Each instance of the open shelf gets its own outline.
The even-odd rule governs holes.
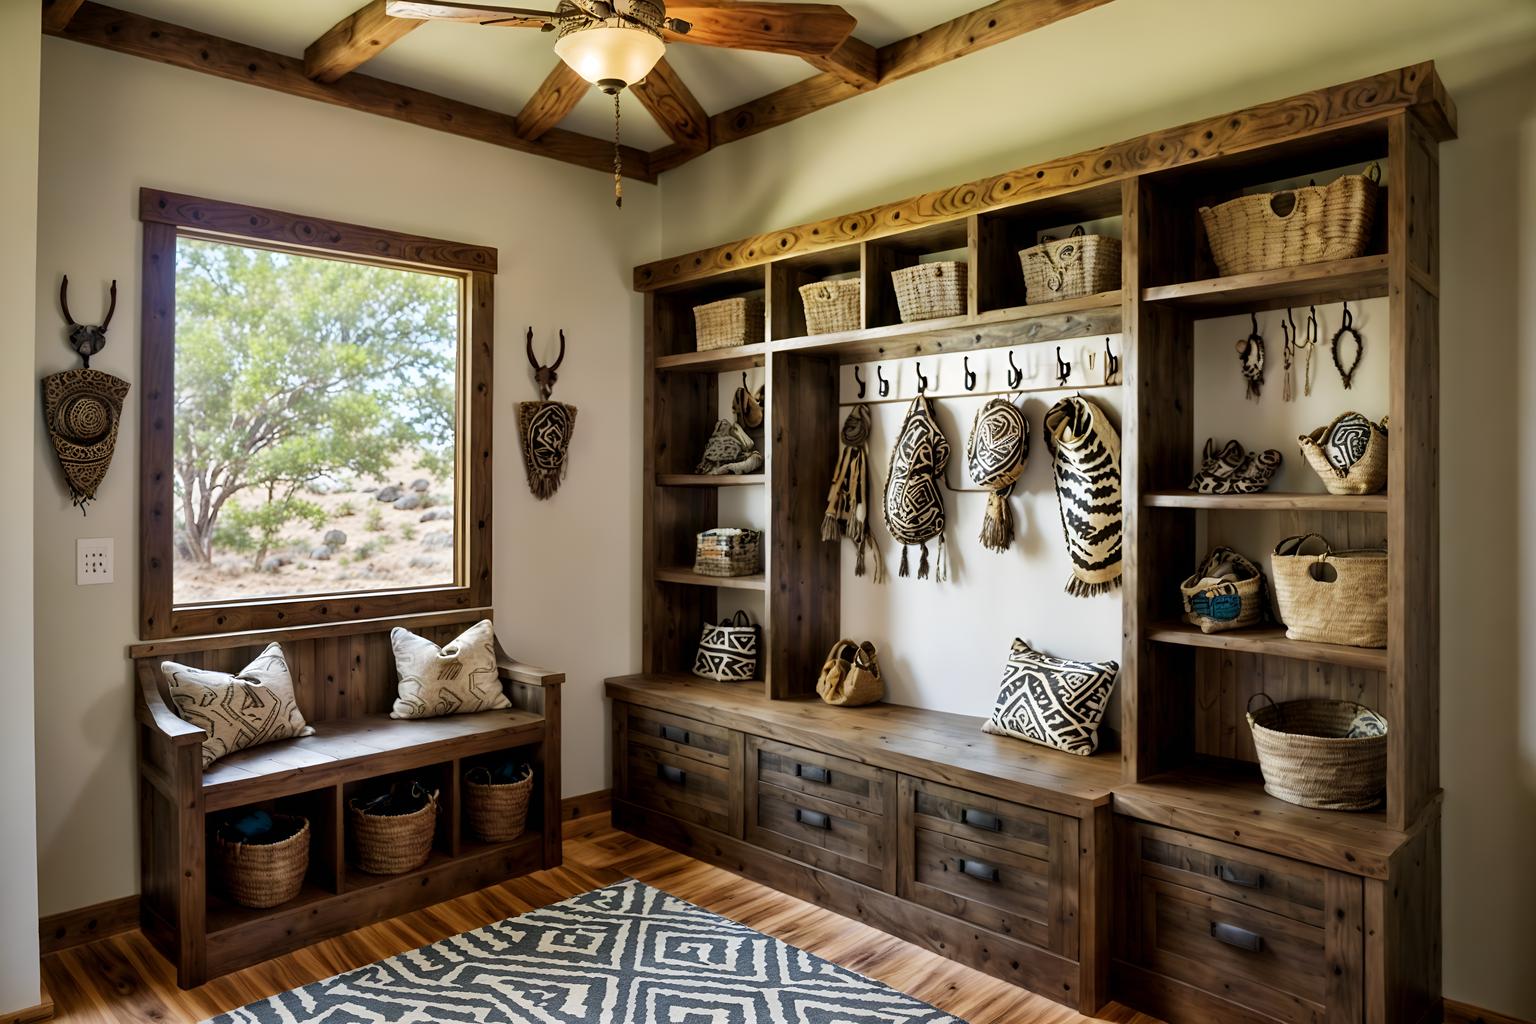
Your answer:
[[[1327,493],[1293,492],[1265,492],[1253,494],[1212,495],[1185,491],[1154,491],[1143,494],[1143,505],[1149,507],[1207,510],[1228,510],[1386,513],[1388,509],[1387,495],[1383,493],[1368,495],[1335,495]]]
[[[1148,628],[1146,635],[1148,641],[1279,657],[1379,671],[1387,670],[1387,650],[1287,639],[1284,627],[1272,626],[1243,629],[1207,634],[1195,626],[1177,621],[1159,623]]]
[[[765,483],[766,477],[763,473],[737,475],[677,474],[657,474],[657,485],[667,487],[719,487],[761,485]]]
[[[422,866],[410,871],[392,875],[376,875],[364,872],[351,863],[346,864],[340,888],[343,894],[423,884],[423,880],[442,869],[459,864],[476,862],[506,854],[535,856],[543,838],[539,832],[526,832],[516,839],[505,843],[487,843],[469,840],[463,842],[460,853],[455,857],[435,847]]]
[[[655,360],[656,369],[677,372],[727,372],[764,366],[767,343],[755,343],[740,346],[659,356]]]
[[[743,576],[723,577],[696,573],[692,569],[681,567],[658,567],[654,573],[656,581],[707,587],[714,587],[762,591],[766,589],[765,577],[761,573]]]
[[[293,899],[274,907],[262,909],[249,908],[235,903],[214,888],[208,894],[206,914],[208,935],[212,935],[229,930],[243,928],[265,919],[299,913],[317,903],[331,898],[337,894],[322,886],[306,880],[298,895]]]
[[[1144,302],[1172,305],[1186,310],[1198,319],[1310,303],[1314,304],[1379,297],[1387,294],[1389,258],[1385,253],[1348,260],[1331,261],[1146,288],[1141,293]]]

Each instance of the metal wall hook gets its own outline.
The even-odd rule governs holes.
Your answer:
[[[964,387],[967,392],[974,391],[977,383],[977,374],[969,368],[969,359],[968,355],[964,357]]]
[[[914,364],[914,368],[918,381],[918,394],[921,395],[925,394],[929,384],[929,379],[924,375],[919,361]]]
[[[1056,346],[1056,356],[1058,383],[1063,386],[1067,385],[1072,369],[1072,364],[1068,361],[1062,359],[1060,346]]]
[[[883,370],[883,365],[877,363],[877,377],[879,385],[879,395],[883,398],[888,397],[889,393],[890,382],[884,377]]]
[[[1104,384],[1108,384],[1118,377],[1120,370],[1120,358],[1114,355],[1111,349],[1109,338],[1107,336],[1104,343],[1105,347]]]
[[[1022,369],[1015,364],[1013,351],[1009,349],[1008,356],[1009,367],[1007,380],[1009,388],[1016,389],[1021,386],[1024,374]]]
[[[862,400],[866,397],[866,392],[867,386],[861,375],[861,368],[856,364],[853,369],[853,374],[857,384],[858,394],[858,398]]]

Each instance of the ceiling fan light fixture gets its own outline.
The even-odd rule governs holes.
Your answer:
[[[563,29],[554,46],[556,54],[578,74],[607,93],[612,94],[643,80],[664,55],[665,45],[660,35],[644,27],[616,17],[602,22],[593,22],[579,28]]]

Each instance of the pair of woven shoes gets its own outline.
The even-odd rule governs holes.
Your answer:
[[[1281,452],[1272,449],[1257,453],[1248,452],[1237,440],[1230,441],[1218,451],[1214,439],[1208,439],[1204,447],[1201,466],[1189,485],[1190,490],[1205,494],[1245,494],[1261,492],[1267,488],[1282,460]]]

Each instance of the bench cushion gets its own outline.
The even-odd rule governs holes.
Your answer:
[[[219,758],[247,748],[313,733],[296,704],[292,678],[280,644],[270,643],[261,654],[237,674],[191,667],[167,660],[161,666],[175,711],[182,719],[201,728],[206,735],[202,743],[202,762],[205,770]]]
[[[472,626],[446,645],[442,646],[400,627],[393,628],[390,635],[398,678],[398,694],[391,716],[398,719],[417,719],[501,709],[511,706],[500,682],[492,623],[487,618]]]

